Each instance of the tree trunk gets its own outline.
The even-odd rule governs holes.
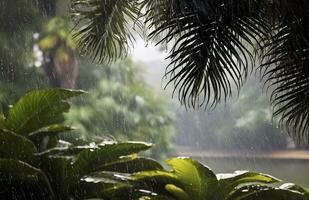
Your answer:
[[[43,67],[46,74],[49,80],[50,85],[53,87],[69,88],[72,89],[75,87],[75,82],[77,77],[78,71],[78,64],[75,52],[71,47],[65,46],[66,51],[66,55],[67,55],[65,59],[61,59],[55,55],[58,49],[65,44],[58,44],[46,52],[45,53],[45,62]],[[44,0],[41,0],[41,6],[44,11],[48,17],[63,16],[67,16],[70,8],[70,0],[52,0],[48,1]]]

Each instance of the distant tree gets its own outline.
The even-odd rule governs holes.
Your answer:
[[[64,18],[68,16],[69,6],[69,0],[61,0],[63,1],[52,0],[48,1],[42,0],[39,3],[41,10],[50,18],[52,18],[44,27],[41,33],[41,45],[42,43],[42,39],[45,44],[40,46],[44,54],[44,62],[41,64],[49,80],[50,85],[54,87],[70,88],[74,88],[77,75],[78,71],[78,65],[77,58],[75,54],[75,46],[73,42],[70,34],[72,27],[68,20]]]
[[[78,64],[77,57],[75,51],[75,44],[72,38],[71,31],[72,27],[70,22],[67,18],[63,17],[53,17],[44,25],[40,34],[39,39],[36,44],[43,53],[42,66],[49,80],[49,82],[52,87],[71,88],[71,89],[75,87],[76,78],[78,73]]]

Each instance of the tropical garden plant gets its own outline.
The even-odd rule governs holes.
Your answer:
[[[144,169],[160,169],[160,165],[150,159],[140,158],[134,154],[150,148],[151,144],[134,142],[118,143],[114,141],[107,141],[98,139],[88,142],[79,140],[74,144],[58,139],[59,133],[70,131],[71,127],[62,125],[64,118],[63,114],[69,110],[68,99],[74,96],[80,95],[83,91],[74,91],[59,89],[41,89],[43,90],[33,91],[28,93],[19,100],[15,105],[10,108],[7,116],[1,116],[0,170],[1,178],[0,177],[1,190],[0,195],[1,199],[83,199],[95,197],[107,197],[112,200],[118,194],[111,192],[115,189],[125,190],[129,188],[125,185],[111,180],[106,182],[95,179],[95,173],[100,172],[102,177],[104,175],[103,171],[111,171],[106,173],[106,176],[113,176],[113,171],[121,170],[129,168],[138,171],[138,167],[129,167],[132,166],[143,166]]]
[[[232,174],[215,174],[209,168],[190,158],[173,158],[167,161],[172,170],[165,170],[161,164],[154,160],[137,156],[138,152],[149,149],[151,144],[136,142],[119,143],[109,140],[96,138],[89,142],[77,139],[71,143],[59,139],[59,133],[65,134],[73,128],[62,124],[64,118],[63,114],[69,110],[68,99],[83,93],[82,91],[76,91],[60,89],[41,89],[32,91],[21,97],[17,103],[10,107],[7,115],[1,115],[0,126],[1,130],[0,157],[0,199],[123,199],[177,199],[181,200],[192,199],[196,200],[209,199],[259,199],[288,200],[293,199],[308,200],[308,193],[303,189],[293,184],[285,184],[279,187],[266,186],[280,181],[269,175],[252,172],[236,172]]]

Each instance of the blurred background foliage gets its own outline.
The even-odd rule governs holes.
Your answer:
[[[258,83],[258,81],[251,77],[244,86],[237,97],[232,98],[227,104],[220,104],[213,110],[190,110],[186,111],[182,109],[176,109],[178,117],[177,139],[176,143],[187,146],[196,146],[205,149],[241,149],[264,150],[286,149],[289,146],[291,141],[286,135],[282,133],[280,129],[273,125],[274,124],[272,119],[270,103],[266,95],[262,94],[262,85]],[[189,136],[188,132],[196,135],[195,137]],[[196,138],[201,138],[198,140],[194,139]]]
[[[177,143],[182,145],[195,146],[206,149],[216,149],[220,148],[235,149],[252,149],[259,150],[282,149],[286,148],[289,140],[272,122],[271,108],[267,96],[262,94],[262,87],[254,78],[250,78],[240,92],[238,97],[234,97],[226,104],[223,103],[218,105],[214,110],[189,110],[187,111],[179,109],[176,110],[178,117],[177,126]],[[189,132],[197,136],[194,137],[188,136],[188,132]],[[201,138],[198,140],[194,139],[196,138]]]
[[[33,35],[40,30],[41,25],[45,19],[39,12],[38,6],[33,0],[18,0],[14,1],[1,1],[0,6],[0,78],[1,82],[0,87],[1,92],[0,97],[2,103],[11,104],[22,94],[29,89],[37,87],[37,85],[44,85],[45,81],[41,70],[33,67],[34,58],[32,53],[33,43]]]
[[[122,141],[131,140],[140,140],[154,143],[156,145],[151,152],[152,156],[157,158],[169,152],[172,141],[173,129],[173,115],[168,108],[168,102],[164,98],[153,92],[152,88],[145,84],[138,72],[140,71],[136,64],[130,60],[119,62],[114,64],[102,66],[98,66],[85,62],[81,64],[80,72],[77,80],[78,88],[88,91],[90,93],[74,103],[67,117],[67,122],[76,127],[78,131],[83,137],[104,136],[110,136]]]

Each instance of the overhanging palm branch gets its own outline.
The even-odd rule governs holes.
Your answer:
[[[263,69],[267,85],[272,88],[271,100],[274,107],[274,116],[279,116],[279,124],[284,129],[295,139],[299,141],[304,140],[309,142],[308,134],[309,128],[309,36],[308,32],[309,24],[309,16],[308,12],[309,6],[309,1],[298,0],[297,1],[281,2],[276,7],[281,8],[279,11],[279,18],[274,27],[274,34],[268,41],[265,47],[266,51],[264,58],[265,59],[261,67]]]
[[[206,105],[214,105],[232,94],[232,85],[234,85],[239,89],[245,79],[246,79],[252,59],[252,55],[250,51],[257,41],[267,34],[268,26],[267,22],[263,20],[264,10],[263,1],[242,0],[238,1],[224,0],[219,1],[215,0],[202,1],[176,0],[169,1],[160,0],[156,1],[145,1],[143,6],[147,9],[146,16],[146,20],[154,30],[148,37],[153,38],[161,34],[163,39],[158,43],[172,43],[172,48],[168,57],[171,61],[165,74],[170,77],[169,83],[174,83],[174,93],[177,89],[180,102],[188,106],[198,107],[204,103]],[[172,39],[176,39],[175,43]]]
[[[127,52],[134,39],[133,35],[131,31],[132,29],[128,27],[130,21],[136,21],[139,11],[135,1],[123,0],[72,0],[72,14],[74,19],[80,27],[75,36],[78,40],[78,44],[81,50],[81,53],[90,56],[94,59],[98,59],[99,62],[107,61],[111,61],[117,58],[124,56]]]

